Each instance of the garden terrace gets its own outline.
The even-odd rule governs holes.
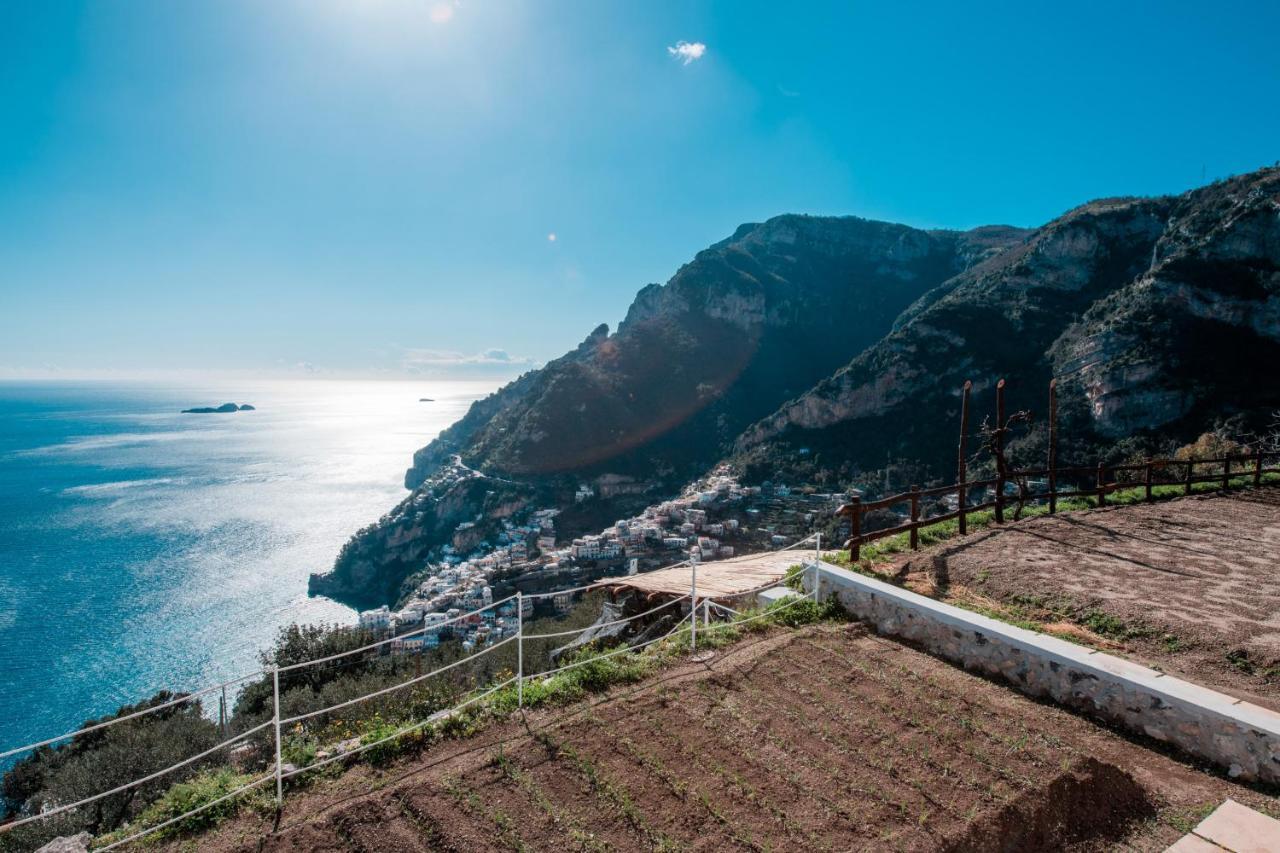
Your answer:
[[[773,628],[597,698],[566,707],[537,710],[380,768],[361,765],[290,795],[279,820],[247,811],[197,841],[202,851],[611,850],[987,850],[998,842],[1006,849],[1164,849],[1227,797],[1267,810],[1271,798],[1139,746],[1070,713],[1032,700],[854,625],[825,623],[792,630]],[[171,849],[185,849],[188,840],[166,842]]]
[[[942,542],[918,553],[900,556],[878,568],[903,580],[913,589],[1002,618],[1105,648],[1116,649],[1140,662],[1275,710],[1280,710],[1280,587],[1276,558],[1280,551],[1280,488],[1267,487],[1031,518]]]

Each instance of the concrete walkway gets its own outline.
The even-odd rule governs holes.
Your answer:
[[[702,563],[697,566],[697,592],[699,598],[726,598],[775,584],[783,578],[790,567],[812,559],[815,551],[807,550],[774,551]],[[663,593],[677,596],[689,594],[692,582],[692,568],[687,564],[630,576],[608,579],[601,582],[601,586],[628,587],[650,593]]]
[[[1280,822],[1228,798],[1192,831],[1167,849],[1166,853],[1221,853],[1226,850],[1235,853],[1277,853],[1280,849]]]

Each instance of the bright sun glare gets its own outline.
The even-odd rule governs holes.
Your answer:
[[[451,20],[454,14],[454,5],[449,2],[438,2],[433,5],[430,10],[429,15],[432,22],[438,24],[442,24]]]

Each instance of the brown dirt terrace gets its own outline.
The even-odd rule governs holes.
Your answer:
[[[1180,498],[1160,503],[1123,506],[1031,518],[986,530],[898,560],[894,568],[909,581],[924,582],[924,591],[956,599],[959,604],[995,604],[996,614],[1048,623],[1068,620],[1085,629],[1077,637],[1100,646],[1122,649],[1122,654],[1190,680],[1280,711],[1280,488],[1265,487],[1238,492]],[[1070,634],[1073,625],[1058,626]]]
[[[344,775],[289,794],[278,831],[264,818],[247,813],[196,842],[202,851],[345,851],[852,850],[1162,850],[1228,795],[1255,806],[1271,799],[1143,748],[1062,710],[1036,702],[902,645],[867,635],[861,627],[823,625],[756,636],[596,700],[502,724],[466,740],[446,742],[382,771],[359,765]]]

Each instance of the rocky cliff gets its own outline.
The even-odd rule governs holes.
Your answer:
[[[917,463],[915,474],[950,475],[954,461],[960,387],[966,378],[975,380],[975,423],[991,409],[993,380],[1007,377],[1010,411],[1024,407],[1044,415],[1048,379],[1058,376],[1069,449],[1097,449],[1123,436],[1161,440],[1186,439],[1217,422],[1256,423],[1280,403],[1280,322],[1280,169],[1266,169],[1172,198],[1103,200],[1079,207],[935,289],[906,310],[891,333],[810,390],[743,431],[734,459],[754,476],[852,475],[903,457]]]
[[[575,486],[588,483],[596,494],[591,511],[569,512],[560,518],[562,536],[610,521],[625,510],[675,492],[726,453],[743,428],[805,390],[883,336],[906,307],[943,282],[1023,239],[1022,230],[996,226],[970,232],[928,231],[856,218],[781,216],[762,223],[741,226],[731,237],[699,253],[664,285],[649,285],[639,292],[616,333],[600,325],[573,351],[523,376],[472,407],[466,416],[417,453],[404,481],[414,493],[382,521],[356,535],[328,575],[313,577],[311,591],[361,603],[382,600],[451,538],[451,526],[463,522],[497,525],[489,505],[498,494],[497,506],[518,502],[573,507]]]
[[[615,335],[601,325],[574,351],[525,376],[473,407],[465,418],[416,455],[405,485],[414,489],[455,453],[477,470],[511,476],[567,474],[586,479],[606,472],[679,485],[714,461],[746,425],[807,388],[882,336],[905,307],[937,284],[1022,237],[1016,228],[990,228],[968,233],[926,231],[860,219],[783,216],[758,225],[743,225],[732,237],[704,251],[663,286],[650,285],[640,291]]]
[[[1105,199],[1085,204],[1034,230],[995,226],[965,232],[929,231],[853,218],[784,216],[740,228],[732,236],[700,253],[665,285],[642,288],[616,333],[600,325],[573,351],[495,392],[416,455],[405,481],[413,493],[387,517],[354,537],[328,575],[313,577],[312,590],[363,604],[393,599],[402,581],[449,544],[465,552],[499,529],[503,519],[533,505],[562,507],[561,538],[597,528],[639,506],[666,497],[725,457],[747,478],[845,487],[893,464],[913,480],[949,479],[953,472],[960,387],[974,379],[972,431],[991,410],[995,379],[1008,379],[1008,407],[1044,413],[1048,381],[1059,378],[1064,464],[1094,462],[1097,454],[1185,439],[1225,421],[1242,430],[1265,421],[1280,403],[1280,170],[1273,167],[1174,197]],[[1044,451],[1042,426],[1014,441],[1015,452],[1033,459]],[[593,500],[577,506],[573,492],[581,484],[592,486]]]

